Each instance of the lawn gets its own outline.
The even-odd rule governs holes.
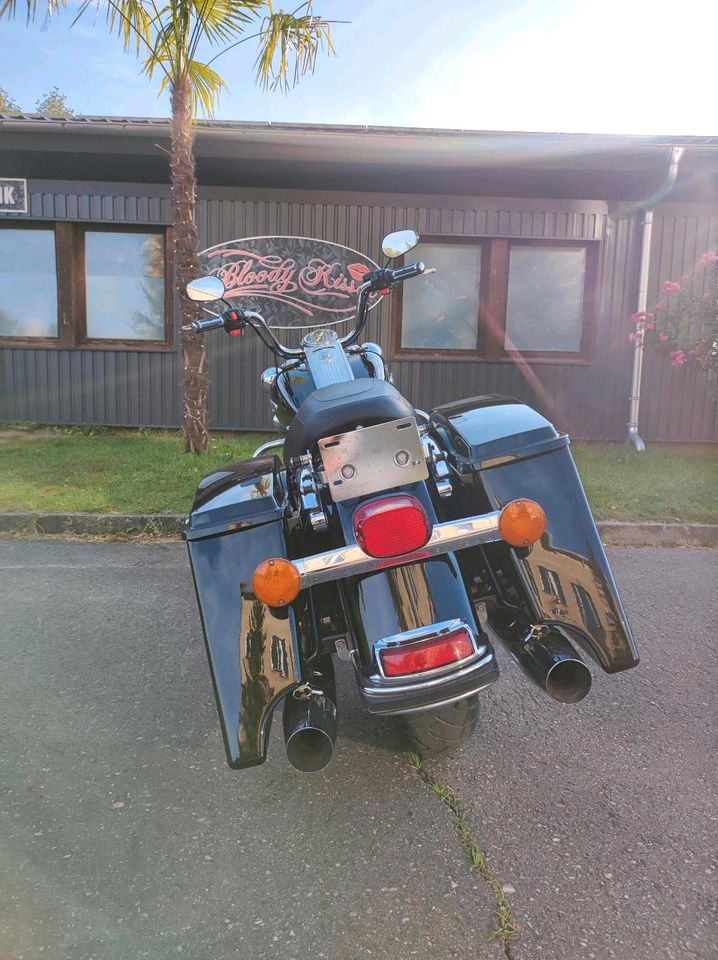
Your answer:
[[[266,437],[258,434],[214,435],[209,456],[200,458],[184,454],[178,431],[110,430],[103,428],[26,428],[0,429],[0,510],[159,513],[186,512],[199,478],[219,465],[247,457]],[[573,450],[593,511],[598,519],[639,519],[692,522],[718,522],[718,451],[715,447],[691,445],[654,445],[641,455],[625,444],[575,444]]]

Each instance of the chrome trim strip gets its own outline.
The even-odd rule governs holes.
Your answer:
[[[264,443],[257,448],[252,455],[253,458],[261,455],[271,449],[283,447],[285,443],[285,438],[278,438]]]
[[[480,671],[495,659],[493,651],[488,649],[488,645],[482,645],[479,649],[479,658],[463,665],[450,676],[435,677],[428,681],[417,675],[416,682],[399,685],[389,685],[385,679],[377,676],[370,677],[365,681],[361,691],[363,695],[380,702],[382,697],[389,698],[405,693],[426,691],[451,681],[457,681]],[[459,699],[467,694],[461,694],[456,698]]]
[[[366,554],[356,543],[292,561],[300,574],[302,589],[348,576],[370,573],[423,560],[445,553],[499,540],[499,510],[485,514],[449,521],[435,525],[428,543],[420,549],[411,553],[391,558],[374,558]]]
[[[379,640],[374,645],[375,664],[378,672],[375,679],[393,684],[406,683],[408,679],[429,679],[436,676],[444,675],[468,664],[485,652],[486,646],[479,648],[474,631],[464,619],[455,618],[450,620],[424,626]],[[473,651],[467,656],[435,668],[418,673],[389,676],[385,673],[381,657],[381,651],[390,648],[400,650],[402,646],[426,639],[439,639],[443,634],[463,630],[469,636]]]

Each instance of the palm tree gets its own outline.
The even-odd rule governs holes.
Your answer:
[[[169,90],[171,105],[171,142],[170,165],[175,254],[175,280],[180,304],[179,321],[184,370],[183,432],[186,452],[202,453],[208,446],[207,417],[208,371],[203,338],[188,331],[189,324],[201,314],[201,307],[186,297],[185,284],[200,273],[196,222],[195,121],[198,112],[211,117],[226,84],[212,65],[217,58],[247,40],[257,41],[256,80],[265,89],[287,88],[314,69],[318,51],[333,52],[329,22],[313,14],[311,0],[289,13],[275,9],[272,0],[163,0],[114,0],[104,0],[108,28],[120,36],[126,51],[135,51],[142,59],[142,70],[151,78],[162,73],[160,91]],[[0,0],[0,17],[15,14],[19,0]],[[47,0],[46,12],[50,14],[65,6],[68,0]],[[103,0],[84,0],[78,15],[103,5]],[[37,0],[26,0],[28,21],[35,19],[38,7]],[[202,49],[220,47],[209,60],[198,58]]]

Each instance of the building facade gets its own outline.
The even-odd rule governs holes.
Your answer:
[[[367,337],[380,343],[400,389],[421,409],[480,393],[506,393],[532,404],[576,439],[617,440],[625,438],[632,358],[627,317],[636,309],[644,206],[664,182],[672,145],[685,146],[677,184],[655,208],[648,303],[655,302],[662,281],[688,276],[702,253],[718,246],[718,138],[640,138],[217,123],[201,124],[198,135],[198,220],[202,248],[232,239],[267,235],[315,237],[348,246],[379,260],[382,235],[396,229],[414,227],[422,238],[415,257],[438,269],[427,284],[417,280],[373,310]],[[100,118],[61,120],[16,115],[0,117],[0,185],[19,179],[20,203],[0,205],[0,419],[64,424],[93,422],[131,426],[177,426],[181,420],[181,358],[178,352],[167,161],[168,127],[165,121]],[[709,442],[718,439],[715,381],[699,370],[673,367],[646,351],[639,429],[645,440]],[[269,410],[257,376],[272,360],[258,339],[209,336],[211,426],[218,429],[271,429]]]

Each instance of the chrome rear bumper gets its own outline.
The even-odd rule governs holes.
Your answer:
[[[500,510],[485,514],[444,522],[435,525],[428,543],[417,551],[395,557],[377,559],[366,554],[356,543],[292,561],[300,575],[302,589],[326,582],[412,563],[442,554],[500,540],[499,525]]]

